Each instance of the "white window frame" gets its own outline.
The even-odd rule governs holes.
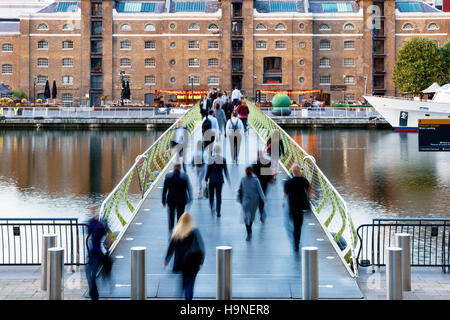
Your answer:
[[[347,23],[343,26],[343,30],[346,31],[350,31],[355,30],[355,26],[351,23]]]
[[[344,40],[344,50],[355,50],[355,41],[353,40]],[[347,47],[346,49],[345,45],[346,47],[346,43],[351,43],[354,45],[351,47]]]
[[[219,77],[217,76],[208,76],[208,85],[219,85],[220,81]],[[217,82],[212,82],[209,80],[214,79],[212,78],[217,79]]]
[[[191,67],[196,68],[200,67],[200,59],[198,58],[189,58],[188,61],[188,67]]]
[[[61,97],[61,101],[64,103],[69,103],[73,102],[73,94],[71,93],[63,93]],[[69,96],[70,96],[70,100],[66,98]]]
[[[67,23],[63,25],[62,28],[63,31],[73,31],[73,26],[74,25]]]
[[[36,85],[45,85],[47,80],[48,80],[48,76],[40,75],[38,75],[36,83]],[[44,80],[42,81],[39,80]]]
[[[219,42],[214,40],[210,41],[208,41],[208,50],[219,50]],[[211,44],[213,44],[214,42],[217,46],[212,47]]]
[[[344,67],[355,67],[355,59],[353,58],[344,58]],[[348,62],[352,62],[351,64],[347,63],[346,64],[346,60]]]
[[[13,44],[9,43],[5,43],[3,44],[2,45],[2,52],[13,52],[14,46]]]
[[[255,44],[255,46],[256,50],[267,50],[267,41],[263,40],[257,40]],[[264,44],[264,46],[259,46],[257,45],[262,45],[260,44]]]
[[[188,50],[200,50],[200,41],[196,40],[189,40],[188,43]]]
[[[344,79],[344,84],[347,85],[353,85],[357,82],[356,81],[354,76],[345,76]],[[352,79],[352,81],[349,80]]]
[[[74,80],[73,76],[63,76],[61,81],[62,85],[73,85]],[[65,80],[69,80],[67,81],[65,83]]]
[[[319,27],[319,31],[330,31],[331,29],[329,25],[327,24],[320,24]]]
[[[413,30],[415,29],[413,25],[414,24],[407,22],[409,23],[406,23],[402,26],[402,30],[409,31]],[[407,28],[407,26],[410,26],[410,28]]]
[[[322,57],[321,59],[320,57],[319,64],[319,68],[331,68],[331,59],[327,57]],[[325,61],[329,62],[326,64],[321,63],[323,62]]]
[[[132,29],[132,27],[127,23],[123,24],[120,26],[120,31],[131,31]]]
[[[306,48],[306,42],[302,41],[300,41],[299,44],[299,48],[302,49]],[[302,46],[303,44],[303,48]]]
[[[283,40],[276,40],[275,43],[275,50],[286,50],[287,48],[287,41]],[[278,44],[283,44],[283,47],[279,47]]]
[[[156,77],[153,75],[145,75],[144,78],[144,85],[156,85]],[[150,80],[149,79],[154,81],[148,81],[146,80]]]
[[[13,65],[11,64],[2,64],[2,71],[1,69],[2,75],[12,75],[13,73]]]
[[[267,30],[267,27],[263,24],[262,23],[258,24],[255,28],[255,30],[259,31],[260,30]]]
[[[37,30],[42,31],[48,31],[49,29],[48,25],[44,23],[42,23],[37,26]]]
[[[144,49],[147,50],[156,50],[156,42],[153,40],[146,40],[144,43]],[[147,48],[147,43],[150,46],[148,47]],[[153,44],[153,48],[152,46]]]
[[[321,75],[323,76],[319,76],[319,85],[331,85],[331,76],[329,75]],[[324,78],[326,77],[330,80],[327,82],[321,82],[323,77]]]
[[[217,58],[209,58],[208,61],[208,67],[218,67],[219,65],[219,59]],[[216,64],[211,65],[210,61],[211,63],[211,61],[215,61],[218,63]]]
[[[200,30],[200,26],[196,23],[193,23],[189,25],[188,30],[191,31],[196,31]]]
[[[433,22],[431,23],[427,26],[427,30],[439,30],[440,28],[438,24]],[[431,28],[432,25],[436,26],[435,28]]]
[[[355,99],[356,95],[353,93],[344,93],[344,101],[356,101]],[[352,98],[353,99],[349,99],[345,97],[350,95]]]
[[[40,68],[48,68],[48,58],[38,58],[37,61],[37,67]],[[43,64],[39,62],[44,62],[42,61],[46,61],[46,64]]]
[[[219,27],[215,24],[213,23],[208,26],[208,31],[218,31],[219,29]]]
[[[331,41],[326,39],[322,39],[324,40],[320,40],[319,45],[319,50],[331,50]],[[327,47],[322,47],[322,43],[327,43],[330,45]]]
[[[123,57],[124,58],[120,58],[119,62],[120,68],[131,68],[131,58]],[[122,64],[125,62],[127,62],[126,64]],[[128,63],[129,61],[129,65]]]
[[[40,50],[47,50],[49,49],[49,45],[48,41],[44,40],[39,40],[37,43],[37,49]],[[41,44],[45,44],[45,46],[40,48],[39,45]]]
[[[74,66],[74,62],[73,58],[63,58],[62,61],[62,67],[68,68],[72,68]],[[65,62],[69,61],[72,63],[68,64],[66,62],[66,64],[63,62],[67,61]]]
[[[69,40],[64,40],[62,43],[62,50],[73,50],[74,45],[73,41]],[[66,47],[64,46],[67,45]]]
[[[144,61],[145,68],[155,68],[156,66],[156,59],[154,58],[145,58]]]
[[[190,78],[193,77],[194,77],[194,81],[193,83],[194,87],[196,85],[200,85],[200,77],[196,75],[189,75],[187,80],[187,84],[190,85],[192,85],[191,81],[190,83]]]
[[[146,24],[144,28],[144,31],[155,31],[156,29],[154,25],[152,24]]]
[[[282,23],[278,23],[275,27],[274,29],[277,30],[287,30],[286,26]]]
[[[132,48],[132,44],[130,40],[124,40],[120,42],[120,50],[131,50]],[[126,47],[122,45],[126,45],[124,44],[129,44],[129,48],[127,45]]]

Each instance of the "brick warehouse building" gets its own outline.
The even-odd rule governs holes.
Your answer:
[[[119,100],[121,89],[120,73],[124,72],[130,83],[132,101],[152,104],[156,90],[205,90],[214,86],[228,91],[238,85],[250,97],[258,90],[299,90],[320,89],[334,101],[361,101],[363,93],[393,96],[397,94],[392,78],[396,54],[404,42],[414,36],[423,36],[436,41],[440,47],[449,41],[449,23],[450,15],[418,0],[362,0],[358,1],[316,0],[283,1],[277,0],[191,0],[115,1],[84,0],[51,2],[36,12],[22,14],[16,19],[3,19],[0,23],[0,58],[2,69],[0,80],[13,89],[24,91],[30,99],[42,96],[46,80],[57,82],[59,100],[79,102],[87,93],[94,102],[104,95],[109,100]]]

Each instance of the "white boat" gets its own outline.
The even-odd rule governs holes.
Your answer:
[[[418,130],[418,119],[446,119],[450,118],[450,84],[446,84],[436,90],[436,92],[432,100],[414,100],[396,97],[370,96],[363,96],[383,117],[396,131],[417,132]]]

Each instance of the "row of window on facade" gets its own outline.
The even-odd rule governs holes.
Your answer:
[[[191,31],[196,31],[200,30],[200,26],[198,24],[194,23],[189,25],[188,30]],[[120,31],[132,31],[132,27],[128,24],[122,24],[120,27]],[[148,24],[144,26],[144,31],[156,31],[156,27],[152,24]],[[215,31],[219,30],[219,27],[215,24],[211,24],[207,27],[208,31]],[[170,22],[169,27],[171,30],[175,30],[177,26],[175,23],[171,23]]]
[[[343,30],[348,31],[350,31],[355,30],[355,26],[351,23],[347,23],[343,26]],[[319,27],[319,31],[330,31],[331,27],[327,24],[320,24]],[[268,30],[268,29],[265,24],[259,23],[255,28],[255,30],[259,31]],[[276,25],[274,29],[277,30],[287,30],[287,27],[282,23],[280,23]],[[304,30],[305,28],[305,24],[301,22],[298,26],[300,30]]]
[[[319,49],[324,50],[330,50],[331,48],[331,41],[329,40],[323,39],[325,40],[321,40],[319,45]],[[287,42],[283,40],[276,40],[274,44],[275,49],[286,49],[287,47]],[[262,50],[267,49],[267,41],[262,40],[258,40],[257,42],[256,40],[256,49],[258,49]],[[352,40],[347,40],[345,41],[344,42],[344,49],[354,49],[355,47],[355,42]],[[300,43],[299,41],[299,48],[303,49],[306,48],[306,43],[301,41]]]
[[[414,24],[409,23],[405,23],[402,27],[402,30],[413,30],[417,29],[412,25]],[[440,29],[438,25],[435,23],[431,23],[427,26],[427,30],[438,30]]]
[[[131,41],[127,40],[125,40],[120,42],[120,49],[123,50],[130,50],[132,49],[132,45]],[[145,41],[144,44],[144,49],[149,49],[153,50],[156,49],[156,42],[151,40],[149,41]],[[188,48],[191,49],[200,49],[200,43],[198,40],[188,41]],[[218,49],[219,47],[219,42],[217,41],[208,41],[208,49],[211,50]],[[176,46],[176,42],[172,42],[169,44],[170,48],[175,48]]]
[[[283,84],[282,77],[281,75],[271,74],[264,74],[263,79],[263,84],[275,84],[279,85]],[[331,75],[320,75],[319,78],[319,85],[331,85]],[[355,77],[353,76],[345,76],[344,79],[344,84],[349,85],[355,84]],[[301,77],[298,78],[298,82],[302,85],[305,81],[305,78],[301,76]]]

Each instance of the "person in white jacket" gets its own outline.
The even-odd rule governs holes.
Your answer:
[[[232,159],[236,164],[239,157],[240,146],[242,138],[244,134],[244,127],[242,121],[238,117],[235,111],[232,114],[231,119],[227,121],[226,128],[226,132],[229,139],[230,145],[230,150]]]

